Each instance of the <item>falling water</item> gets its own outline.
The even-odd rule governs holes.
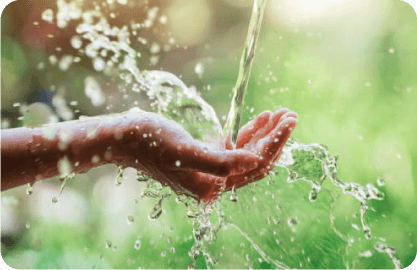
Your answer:
[[[258,39],[262,22],[263,15],[265,10],[267,0],[255,0],[254,2],[251,19],[249,24],[249,28],[246,40],[244,44],[243,51],[240,62],[237,81],[233,90],[233,96],[230,107],[224,130],[224,134],[228,134],[231,133],[233,146],[235,145],[240,125],[240,119],[242,111],[244,97],[250,76],[253,61],[255,54],[256,46]]]

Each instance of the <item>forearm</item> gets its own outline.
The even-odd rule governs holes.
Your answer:
[[[113,163],[119,166],[135,168],[166,184],[172,185],[167,178],[175,172],[188,172],[195,171],[207,173],[219,176],[225,176],[242,172],[255,168],[257,158],[251,153],[240,150],[221,151],[212,146],[206,145],[194,139],[175,122],[153,113],[131,111],[126,113],[103,116],[83,118],[79,120],[65,122],[34,128],[24,127],[2,131],[1,175],[2,179],[1,189],[4,190],[24,184],[59,175],[64,176],[69,173],[83,173],[94,167],[107,163]],[[194,178],[177,178],[175,183],[185,187],[191,183],[184,183],[195,180]]]
[[[127,138],[122,138],[131,131],[131,123],[125,121],[124,115],[113,115],[87,118],[34,128],[25,127],[1,131],[1,191],[35,181],[67,173],[66,165],[70,167],[70,172],[81,173],[105,163],[134,162],[133,157],[126,153],[126,148]],[[137,147],[141,146],[138,142]]]

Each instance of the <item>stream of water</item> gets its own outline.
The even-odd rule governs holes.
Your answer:
[[[247,37],[243,47],[243,50],[239,66],[238,77],[233,92],[233,96],[229,110],[227,120],[225,124],[224,131],[225,135],[231,133],[232,142],[235,146],[240,125],[240,119],[242,111],[244,98],[250,76],[253,60],[255,56],[256,47],[262,23],[263,15],[265,11],[267,0],[255,0],[253,6],[252,14],[249,26]]]

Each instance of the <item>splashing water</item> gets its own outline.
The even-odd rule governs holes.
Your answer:
[[[337,177],[337,156],[331,155],[326,147],[318,143],[308,144],[289,140],[275,170],[270,173],[266,179],[239,189],[224,193],[216,202],[198,204],[195,200],[185,195],[178,195],[176,201],[187,207],[187,216],[192,222],[192,235],[194,242],[189,249],[190,262],[188,267],[195,269],[201,256],[207,268],[345,268],[365,267],[367,258],[378,260],[390,260],[395,268],[401,267],[394,248],[389,246],[384,238],[373,235],[367,214],[372,208],[371,202],[383,200],[385,195],[372,184],[363,186],[353,182],[345,182]],[[71,38],[71,45],[80,55],[89,60],[97,73],[117,82],[118,91],[126,102],[141,97],[149,100],[149,108],[179,123],[195,138],[205,142],[215,142],[231,131],[232,141],[236,141],[245,90],[248,82],[266,2],[265,0],[255,0],[247,37],[239,68],[239,73],[226,124],[223,130],[213,108],[201,98],[196,88],[188,87],[176,75],[163,71],[141,71],[136,61],[143,56],[129,45],[139,28],[151,28],[157,18],[158,8],[148,8],[147,18],[142,22],[131,22],[129,26],[113,27],[99,9],[83,10],[83,1],[58,1],[56,19],[58,28],[66,28],[72,20],[81,20],[76,29],[77,34]],[[163,203],[172,204],[172,190],[138,171],[137,180],[146,182],[146,188],[142,190],[141,198],[155,200],[147,217],[154,225],[164,216]],[[96,77],[87,76],[84,81],[85,93],[93,106],[106,105],[109,112],[115,112]],[[76,57],[68,56],[59,60],[61,71],[71,69]],[[154,43],[149,50],[152,55],[150,62],[155,63],[162,46]],[[65,177],[60,190],[59,196],[68,180],[74,176],[63,164],[62,173]],[[347,215],[341,210],[345,201],[351,199],[354,207]],[[133,248],[139,252],[146,244],[139,236],[133,243]],[[47,9],[41,16],[47,22],[53,22],[54,13]],[[120,167],[115,184],[120,187],[123,171]],[[138,37],[137,41],[144,44],[148,42],[144,37]],[[168,51],[172,44],[164,44],[163,49]],[[130,108],[139,106],[134,102],[126,105]],[[162,250],[161,257],[167,257],[167,250]],[[106,249],[112,246],[111,241],[106,241]],[[134,216],[128,216],[128,220],[133,224]],[[29,184],[27,193],[32,194],[32,188]],[[176,252],[175,247],[170,247],[171,254]],[[166,22],[166,17],[161,16],[160,21]],[[54,63],[59,61],[51,55]]]

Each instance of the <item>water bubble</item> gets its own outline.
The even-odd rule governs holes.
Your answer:
[[[177,167],[180,167],[181,165],[181,161],[179,160],[178,159],[175,163],[176,168]]]

